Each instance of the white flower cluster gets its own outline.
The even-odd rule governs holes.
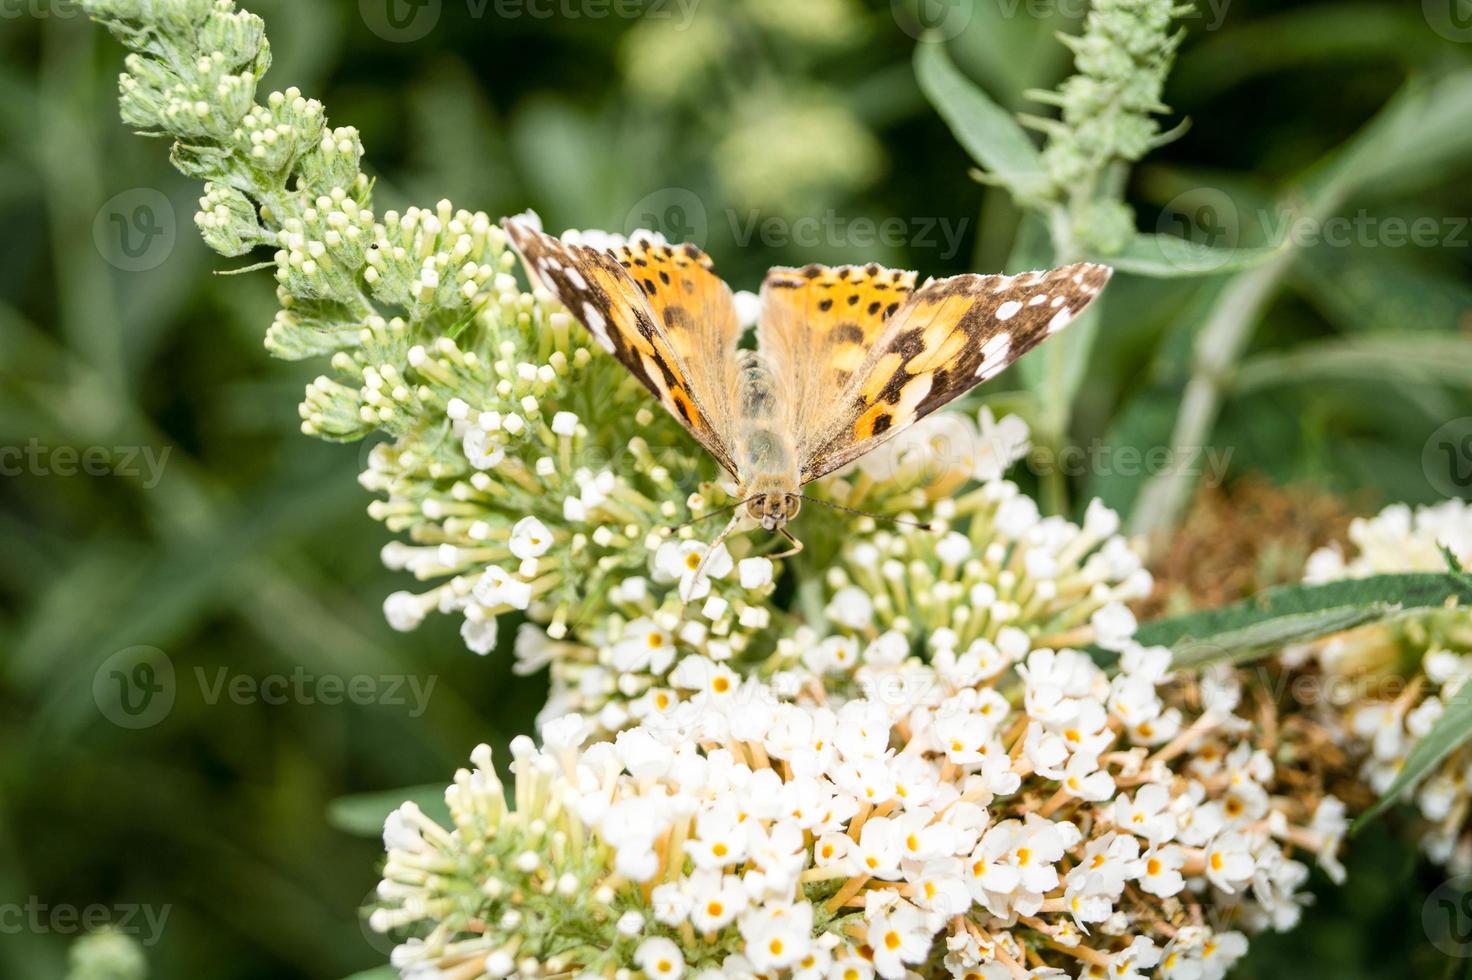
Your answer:
[[[1450,499],[1432,506],[1413,508],[1404,504],[1390,505],[1372,518],[1356,518],[1350,524],[1348,535],[1356,551],[1352,557],[1346,557],[1341,547],[1335,545],[1320,549],[1310,556],[1305,573],[1305,582],[1318,583],[1347,578],[1358,578],[1387,572],[1444,571],[1448,568],[1442,549],[1447,548],[1465,567],[1472,564],[1472,505],[1460,499]]]
[[[1229,678],[1200,688],[1204,710],[1190,717],[1167,700],[1169,652],[1121,639],[1120,669],[1112,677],[1077,650],[1029,647],[1026,635],[1009,633],[1005,650],[932,650],[933,665],[911,656],[907,639],[890,631],[865,644],[853,677],[864,696],[839,703],[809,673],[783,673],[769,685],[692,655],[671,676],[685,700],[608,741],[582,747],[595,727],[577,714],[550,722],[540,751],[521,741],[516,750],[517,798],[556,814],[512,871],[501,860],[500,830],[458,818],[452,835],[435,828],[403,842],[397,830],[416,815],[391,817],[380,928],[430,921],[434,931],[400,947],[394,959],[406,971],[455,968],[465,978],[545,971],[607,975],[637,967],[645,976],[858,977],[1221,977],[1246,946],[1241,930],[1292,927],[1308,868],[1292,856],[1303,848],[1332,862],[1344,829],[1342,808],[1328,798],[1312,813],[1274,795],[1274,763],[1250,743],[1250,726],[1233,715],[1239,693]],[[545,850],[575,836],[586,840],[583,865],[566,884],[599,903],[574,937],[543,929],[517,903],[558,888],[565,867]],[[459,776],[450,801],[461,813],[469,787],[491,785],[487,758],[478,773]],[[475,902],[450,907],[441,891],[465,889],[465,874],[480,885]],[[488,789],[476,812],[495,809],[500,791]],[[447,878],[423,873],[429,866],[458,869]]]
[[[1464,687],[1472,676],[1472,610],[1455,608],[1433,611],[1389,626],[1379,625],[1352,631],[1286,653],[1289,664],[1313,663],[1354,694],[1327,719],[1359,764],[1359,775],[1377,795],[1390,787],[1416,745],[1427,736],[1453,699],[1465,697]],[[1472,560],[1472,505],[1453,499],[1428,507],[1390,506],[1371,518],[1354,520],[1348,532],[1356,551],[1347,557],[1338,546],[1319,550],[1308,561],[1306,580],[1320,582],[1385,573],[1447,570],[1446,548],[1464,567]],[[1450,754],[1413,790],[1416,809],[1428,825],[1419,839],[1428,856],[1459,874],[1472,871],[1472,748],[1464,745]]]

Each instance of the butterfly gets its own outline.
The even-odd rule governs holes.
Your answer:
[[[531,215],[505,219],[502,225],[535,283],[543,286],[676,417],[738,484],[738,507],[764,528],[781,532],[800,548],[785,527],[800,511],[803,486],[849,464],[1002,370],[1076,318],[1103,289],[1113,270],[1089,262],[1011,276],[968,274],[916,284],[916,274],[878,266],[772,268],[761,287],[756,349],[741,348],[743,328],[730,287],[714,273],[711,260],[693,244],[670,245],[643,235],[609,249],[569,243],[542,232]],[[736,527],[739,511],[721,540]]]

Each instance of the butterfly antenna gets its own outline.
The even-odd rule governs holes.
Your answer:
[[[913,527],[928,531],[933,530],[933,525],[929,523],[908,520],[889,516],[845,506],[821,499],[804,496],[800,499],[806,502],[812,502],[836,510],[857,515],[869,517],[877,521]]]
[[[708,564],[718,549],[731,534],[738,528],[742,516],[737,512],[732,518],[720,535],[709,546],[696,569],[687,589],[682,589],[681,600],[683,604],[688,604],[695,589],[704,574]]]

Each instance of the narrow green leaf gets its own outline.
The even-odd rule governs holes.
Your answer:
[[[381,834],[386,817],[405,802],[414,802],[432,819],[447,825],[450,814],[444,800],[445,787],[441,784],[430,784],[385,791],[350,795],[333,800],[329,806],[327,816],[330,825],[348,834],[365,837],[374,837]]]
[[[1448,702],[1442,715],[1434,722],[1430,731],[1414,745],[1395,779],[1376,803],[1359,816],[1353,827],[1353,832],[1357,833],[1394,802],[1402,793],[1415,786],[1443,760],[1472,737],[1472,688],[1465,684]]]
[[[1450,602],[1472,606],[1472,578],[1462,574],[1432,573],[1403,573],[1339,581],[1317,585],[1282,586],[1230,606],[1147,623],[1136,633],[1136,640],[1145,645],[1165,645],[1177,652],[1176,667],[1196,669],[1218,662],[1241,662],[1270,652],[1286,644],[1307,641],[1359,626],[1423,610],[1442,608]]]
[[[1463,567],[1458,556],[1449,546],[1444,543],[1438,543],[1439,550],[1447,564],[1450,572],[1459,576],[1464,575],[1466,571]]]
[[[1158,278],[1168,278],[1210,275],[1235,272],[1257,266],[1282,251],[1281,247],[1216,248],[1179,237],[1157,234],[1139,234],[1119,254],[1097,258],[1121,271]]]
[[[958,140],[991,177],[999,181],[1021,198],[1036,198],[1045,192],[1049,184],[1038,150],[1016,119],[961,73],[950,59],[943,45],[936,41],[924,41],[917,46],[915,57],[915,73],[922,91],[947,123]]]
[[[1382,385],[1396,377],[1419,384],[1442,384],[1466,388],[1472,385],[1472,374],[1466,367],[1472,360],[1472,340],[1452,335],[1405,334],[1331,340],[1300,344],[1287,351],[1260,354],[1244,362],[1233,380],[1233,395],[1240,396],[1264,388],[1282,385],[1363,382]]]
[[[1237,629],[1230,629],[1203,639],[1188,638],[1175,645],[1172,666],[1181,670],[1197,670],[1216,663],[1239,663],[1287,645],[1338,633],[1400,613],[1402,606],[1378,603],[1365,606],[1349,606],[1275,616]]]

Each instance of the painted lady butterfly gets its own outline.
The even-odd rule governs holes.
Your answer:
[[[730,288],[712,270],[711,260],[693,245],[667,245],[644,238],[608,250],[563,242],[538,230],[532,218],[518,216],[502,223],[533,278],[555,295],[604,347],[637,377],[735,479],[748,516],[765,528],[782,532],[801,507],[802,486],[850,463],[1000,371],[1076,318],[1102,290],[1113,270],[1089,262],[1012,276],[967,274],[915,286],[916,274],[878,266],[774,268],[763,283],[756,350],[740,348],[742,328]]]

